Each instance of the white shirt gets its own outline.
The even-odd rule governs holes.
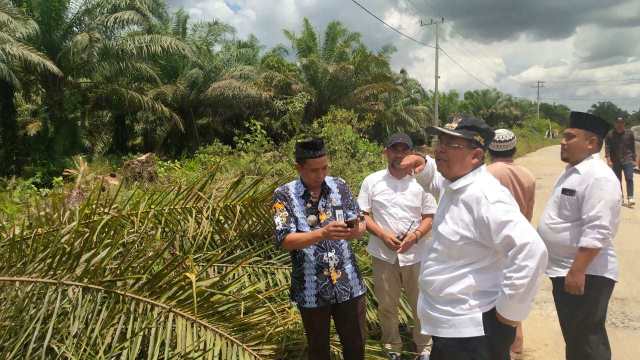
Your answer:
[[[401,179],[392,176],[388,168],[374,173],[366,177],[361,186],[358,198],[358,202],[360,209],[371,214],[374,221],[383,228],[395,234],[404,234],[411,224],[411,231],[415,230],[421,223],[423,215],[435,214],[437,206],[432,195],[427,193],[423,189],[412,176],[406,176]],[[381,239],[370,233],[367,249],[370,255],[393,264],[398,260],[400,266],[412,265],[423,260],[429,240],[428,236],[423,236],[418,242],[402,254],[388,248]]]
[[[612,241],[617,233],[622,196],[619,182],[613,172],[600,158],[597,153],[574,166],[568,166],[563,174],[559,177],[539,223],[538,231],[545,242],[549,251],[549,263],[546,273],[551,277],[561,277],[566,276],[580,247],[601,249],[600,253],[595,257],[588,267],[586,273],[592,275],[597,275],[617,280],[618,274],[618,264]]]
[[[436,170],[435,160],[427,156],[427,167],[415,176],[417,180],[427,191],[441,195],[434,219],[432,244],[422,265],[418,306],[422,333],[443,337],[472,337],[485,335],[481,314],[496,307],[497,312],[510,320],[521,321],[528,315],[541,276],[547,263],[546,248],[536,231],[520,212],[517,204],[507,189],[500,184],[486,169],[484,165],[452,183],[442,177]]]

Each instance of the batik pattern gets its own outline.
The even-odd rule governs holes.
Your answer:
[[[303,308],[314,308],[343,302],[363,294],[366,290],[350,244],[345,240],[324,240],[305,248],[290,252],[292,264],[291,300]],[[279,247],[289,233],[312,231],[336,220],[336,211],[342,211],[346,220],[355,219],[359,213],[359,208],[348,187],[342,179],[327,176],[321,188],[321,194],[317,205],[318,223],[314,226],[310,226],[307,220],[311,198],[303,182],[299,179],[279,187],[273,194],[273,210],[276,243]]]

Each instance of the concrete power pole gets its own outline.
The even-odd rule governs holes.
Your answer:
[[[423,23],[421,20],[421,26],[434,25],[435,43],[435,64],[434,103],[434,126],[439,126],[439,93],[438,89],[439,77],[439,25],[444,23],[444,17],[437,20],[430,19],[430,23]]]
[[[537,81],[535,86],[532,86],[537,89],[537,121],[539,121],[540,117],[540,89],[545,87],[544,86],[545,81]],[[552,137],[552,131],[550,121],[549,119],[548,129],[548,133],[550,138]]]

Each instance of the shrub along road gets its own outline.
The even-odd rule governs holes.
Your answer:
[[[607,326],[612,349],[612,358],[618,360],[631,360],[640,359],[640,347],[637,343],[640,337],[640,276],[640,209],[623,207],[621,213],[621,219],[618,233],[613,242],[620,262],[620,278],[614,290],[609,307]],[[535,307],[525,324],[525,359],[564,360],[564,344],[559,326],[551,292],[551,285],[549,279],[544,279],[535,301]],[[537,226],[539,218],[543,211],[551,191],[556,180],[563,170],[565,165],[559,158],[560,146],[550,146],[517,159],[516,162],[530,169],[536,177],[537,183],[533,225]],[[640,176],[635,177],[635,194],[640,193]]]

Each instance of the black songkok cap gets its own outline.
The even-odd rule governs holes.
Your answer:
[[[604,139],[611,128],[611,125],[603,119],[592,114],[581,112],[572,111],[570,115],[570,121],[569,128],[575,128],[584,130],[589,131],[595,134],[602,139]]]
[[[482,148],[485,149],[490,145],[494,138],[495,132],[484,120],[472,117],[463,117],[454,123],[445,125],[444,127],[431,127],[427,129],[429,132],[442,133],[457,137],[465,138],[474,142]]]
[[[296,162],[301,162],[308,159],[312,159],[321,157],[326,155],[326,150],[324,140],[320,138],[314,138],[312,139],[308,139],[302,140],[297,142],[295,146],[295,156]]]

